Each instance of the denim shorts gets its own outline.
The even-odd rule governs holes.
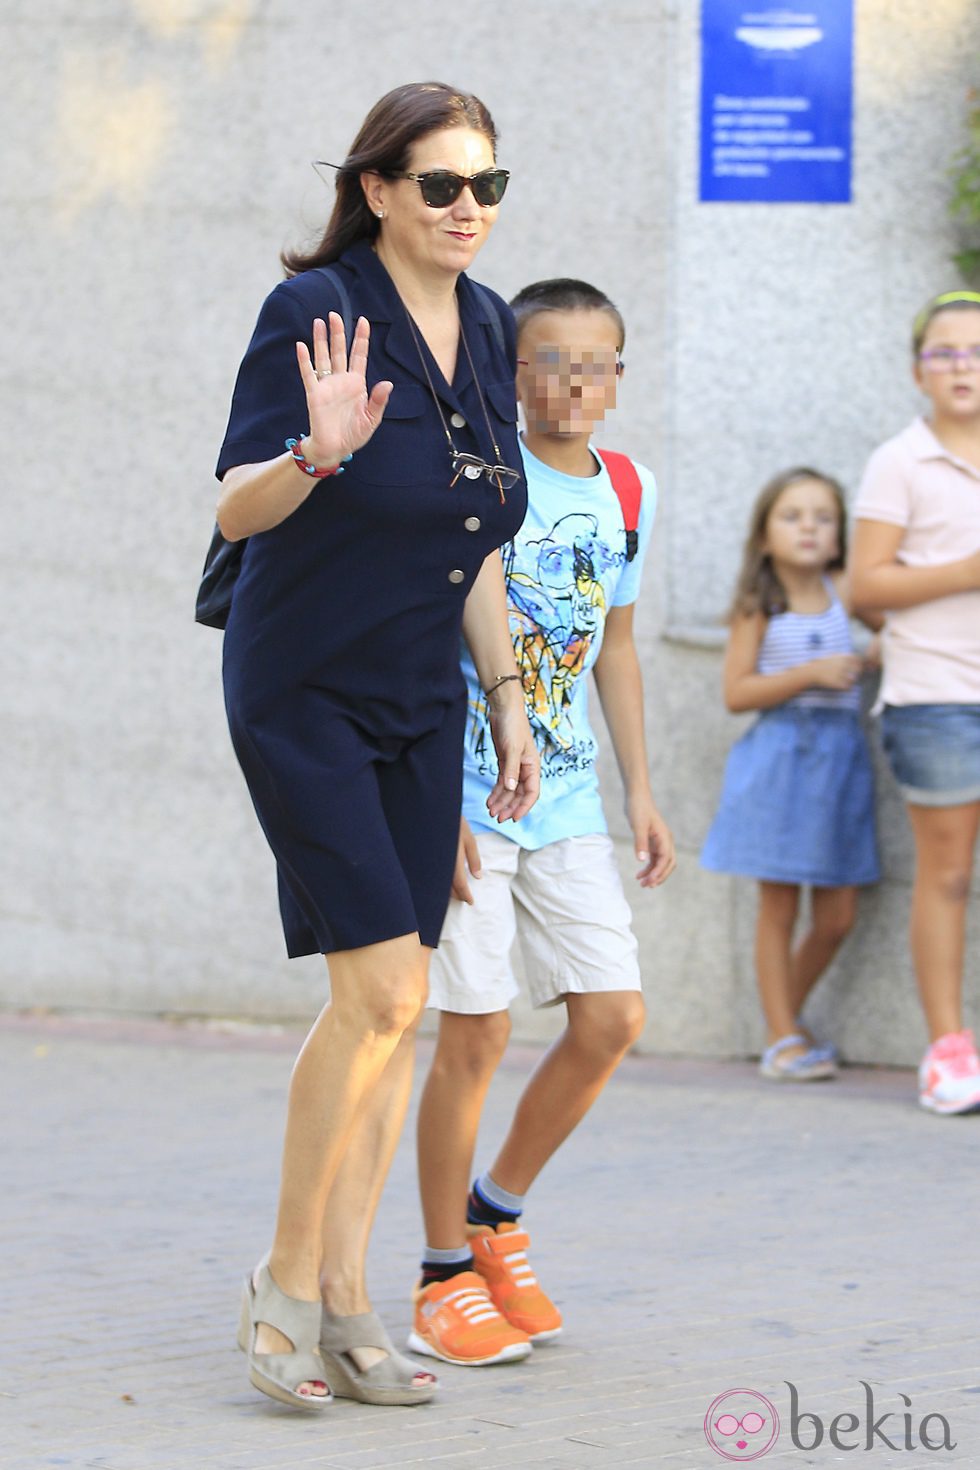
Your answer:
[[[882,745],[896,781],[906,801],[914,805],[944,807],[980,801],[980,704],[919,704],[896,707],[886,705],[881,716]]]

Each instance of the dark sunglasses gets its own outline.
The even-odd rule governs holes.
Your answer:
[[[472,176],[466,177],[447,170],[434,170],[421,173],[405,172],[391,173],[391,177],[404,178],[418,183],[426,206],[436,208],[443,208],[455,203],[465,186],[469,186],[477,203],[485,208],[498,205],[505,192],[509,178],[509,171],[497,168],[482,171]]]

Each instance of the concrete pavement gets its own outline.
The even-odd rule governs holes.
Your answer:
[[[6,1129],[2,1223],[4,1330],[0,1338],[0,1468],[13,1470],[62,1466],[122,1470],[364,1470],[392,1466],[464,1470],[495,1466],[582,1470],[611,1466],[718,1467],[745,1461],[765,1439],[711,1431],[729,1458],[707,1444],[703,1424],[710,1403],[727,1390],[748,1388],[768,1398],[781,1419],[779,1436],[761,1460],[767,1467],[856,1463],[869,1466],[980,1465],[980,1340],[976,1281],[980,1117],[945,1120],[919,1113],[910,1072],[851,1069],[833,1083],[796,1088],[762,1082],[749,1064],[629,1059],[577,1135],[538,1181],[527,1217],[537,1271],[565,1313],[566,1333],[523,1364],[474,1371],[437,1365],[443,1388],[435,1404],[412,1409],[374,1409],[339,1400],[324,1418],[311,1419],[275,1405],[250,1389],[233,1339],[241,1274],[265,1248],[272,1219],[285,1088],[298,1035],[271,1031],[0,1016],[0,1062]],[[396,1337],[404,1336],[421,1237],[409,1127],[395,1162],[371,1253],[374,1300]],[[481,1159],[490,1159],[535,1054],[516,1050],[498,1075],[486,1116]],[[923,1416],[927,1439],[956,1441],[953,1450],[922,1447]],[[866,1424],[869,1391],[877,1430]]]

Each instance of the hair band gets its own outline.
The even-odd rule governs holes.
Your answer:
[[[932,314],[943,307],[957,303],[980,305],[980,293],[967,290],[944,293],[930,300],[915,318],[913,326],[913,334],[917,337],[923,332]]]

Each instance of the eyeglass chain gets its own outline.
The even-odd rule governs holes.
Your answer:
[[[406,305],[401,302],[413,339],[454,463],[461,453],[456,447],[438,397],[423,353],[416,326]],[[463,326],[457,297],[457,314],[460,338],[463,344],[490,439],[498,464],[502,466],[502,453],[496,441]],[[498,475],[496,482],[501,502],[505,503],[504,489]],[[463,470],[459,470],[451,485],[452,489]]]

